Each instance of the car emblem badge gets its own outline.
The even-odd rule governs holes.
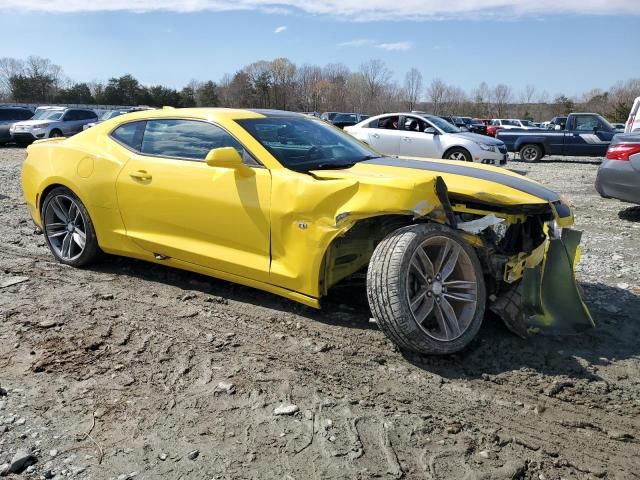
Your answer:
[[[308,228],[308,224],[305,222],[300,222],[299,221],[298,226],[301,230],[306,230]]]

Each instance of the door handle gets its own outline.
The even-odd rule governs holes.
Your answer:
[[[372,137],[378,139],[376,138],[380,138],[380,135],[376,133],[372,134]]]
[[[402,137],[402,140],[406,142],[411,142],[411,138],[409,137]]]
[[[129,173],[129,176],[134,179],[139,180],[151,180],[153,176],[146,171],[144,170],[139,170],[134,172]]]

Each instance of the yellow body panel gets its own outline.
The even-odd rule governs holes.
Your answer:
[[[498,183],[464,176],[380,165],[360,164],[345,170],[298,173],[284,167],[234,120],[264,117],[260,112],[228,109],[165,109],[127,114],[99,124],[71,138],[60,141],[40,141],[29,147],[22,174],[24,194],[34,221],[41,226],[40,210],[42,196],[50,186],[64,185],[78,195],[90,214],[100,246],[105,252],[149,260],[263,289],[311,306],[318,306],[318,299],[325,293],[320,285],[324,259],[333,241],[346,233],[358,220],[383,215],[422,217],[443,208],[434,190],[438,176],[443,178],[450,192],[496,205],[512,206],[546,204],[545,200]],[[212,122],[227,130],[263,165],[243,172],[229,168],[210,167],[206,163],[136,154],[110,138],[109,133],[124,122],[156,118],[188,118]],[[149,179],[131,178],[137,172],[147,172]],[[469,168],[492,169],[496,167],[473,164]],[[500,168],[502,174],[519,175]],[[519,217],[506,215],[512,222]]]

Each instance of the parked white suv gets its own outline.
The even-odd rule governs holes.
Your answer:
[[[637,97],[634,101],[627,122],[626,121],[624,132],[627,133],[636,132],[640,131],[640,97]]]
[[[499,165],[506,164],[508,157],[506,146],[502,141],[482,135],[463,131],[437,116],[417,113],[394,113],[374,116],[344,130],[382,154],[408,157],[441,158],[453,160],[470,161]]]
[[[10,130],[12,136],[16,143],[24,145],[39,139],[55,137],[64,137],[73,135],[82,131],[84,124],[97,121],[97,116],[95,111],[89,109],[58,107],[52,107],[42,110],[29,120],[15,123]]]

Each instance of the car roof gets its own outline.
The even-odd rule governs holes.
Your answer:
[[[145,119],[154,118],[182,118],[211,119],[239,120],[246,119],[279,118],[304,118],[309,119],[309,116],[300,113],[280,110],[258,109],[208,108],[210,107],[186,108],[176,108],[167,107],[160,109],[136,111],[126,114],[127,120]]]

